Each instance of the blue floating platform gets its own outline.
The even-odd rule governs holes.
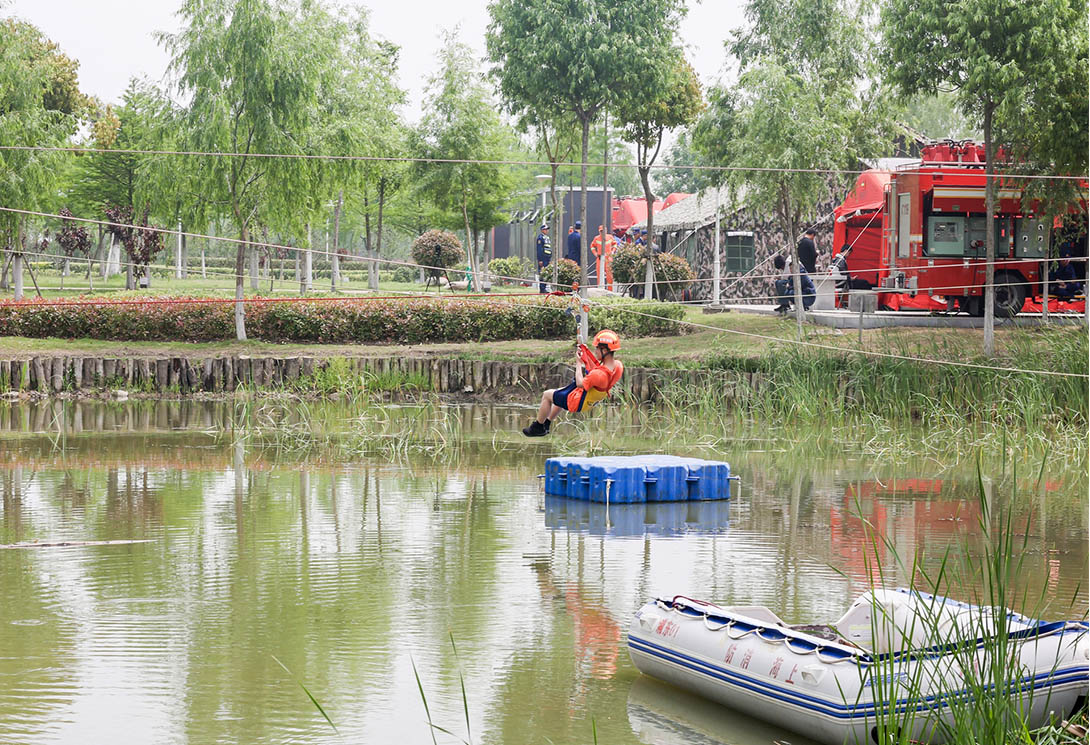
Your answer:
[[[730,467],[728,463],[667,455],[644,455],[640,456],[560,457],[547,459],[544,477],[546,494],[596,502],[627,503],[721,500],[730,498]]]

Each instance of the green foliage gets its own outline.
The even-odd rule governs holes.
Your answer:
[[[491,260],[488,265],[489,272],[493,274],[502,283],[512,284],[516,282],[512,278],[527,279],[533,275],[533,265],[528,261],[518,256],[510,256]]]
[[[947,91],[939,91],[933,95],[921,94],[912,97],[905,102],[901,118],[905,124],[933,140],[953,139],[957,140],[978,139],[982,136],[978,128],[958,108],[956,99],[953,94]]]
[[[874,69],[868,65],[873,52],[865,24],[865,6],[852,0],[792,0],[784,4],[775,0],[749,0],[746,11],[748,26],[733,36],[727,47],[740,64],[741,74],[735,90],[721,88],[711,91],[709,110],[695,132],[695,145],[712,163],[746,170],[733,171],[728,178],[744,195],[745,204],[760,213],[772,213],[780,224],[785,242],[792,245],[800,232],[802,217],[813,213],[819,201],[830,194],[826,175],[812,172],[821,169],[855,169],[860,159],[883,151],[892,134],[888,95],[874,79]]]
[[[553,260],[556,270],[556,281],[559,288],[564,289],[570,288],[579,282],[581,277],[581,272],[579,264],[569,259],[563,258]],[[546,272],[546,276],[551,276],[551,267]]]
[[[425,267],[425,274],[436,278],[442,271],[436,267],[450,268],[462,264],[465,259],[465,254],[457,237],[452,233],[439,230],[430,230],[419,236],[413,243],[411,251],[414,262]]]
[[[931,94],[952,88],[961,111],[983,127],[985,142],[1003,142],[1015,156],[1019,171],[1071,175],[1086,174],[1090,141],[1087,123],[1088,98],[1087,5],[1073,0],[1045,0],[1028,4],[1014,0],[971,0],[951,4],[937,0],[892,0],[883,10],[884,47],[882,56],[892,81],[906,94]],[[1038,194],[1062,203],[1071,199],[1074,184],[1040,182],[1031,184]]]
[[[39,146],[64,146],[80,122],[76,113],[68,110],[74,84],[74,68],[62,70],[65,66],[53,45],[34,26],[12,20],[1,20],[0,25],[0,141],[6,145]],[[56,178],[60,170],[61,156],[54,152],[5,150],[0,152],[0,204],[30,210],[49,209],[56,194]],[[19,218],[11,213],[0,213],[0,245],[17,245],[22,238],[15,234]]]
[[[572,319],[559,304],[552,308],[533,297],[526,300],[449,300],[413,298],[401,300],[367,300],[251,303],[247,316],[252,337],[272,342],[359,343],[412,344],[430,342],[479,342],[531,338],[557,338],[573,334]],[[163,304],[168,298],[158,295],[146,304],[49,306],[33,301],[0,308],[0,336],[12,336],[109,339],[132,341],[175,341],[204,342],[232,339],[233,306],[223,303]]]
[[[689,264],[683,257],[667,253],[655,253],[653,259],[656,296],[662,298],[679,297],[682,292],[695,278],[695,274]],[[643,283],[646,273],[647,259],[646,252],[640,247],[629,244],[621,244],[613,255],[613,275],[616,282],[623,284]]]
[[[568,113],[578,121],[581,129],[580,151],[581,183],[585,191],[590,147],[590,127],[606,107],[625,98],[627,91],[633,90],[633,79],[650,74],[662,65],[665,49],[670,49],[685,8],[683,0],[582,0],[573,4],[565,0],[540,0],[530,3],[519,0],[495,0],[488,6],[491,20],[485,39],[494,77],[498,80],[501,98],[512,112],[555,121],[561,113]],[[589,223],[584,194],[582,220]]]
[[[392,281],[402,283],[411,283],[416,281],[418,276],[417,271],[410,267],[404,266],[397,266],[392,272],[389,279]]]
[[[712,171],[684,168],[667,168],[655,172],[655,187],[662,195],[676,192],[695,193],[715,183],[716,177]],[[709,161],[693,147],[693,136],[691,131],[682,131],[664,155],[664,163],[669,166],[710,165]]]
[[[440,53],[440,72],[429,81],[426,95],[425,114],[416,137],[415,148],[420,157],[443,160],[503,161],[510,144],[508,131],[500,121],[496,105],[477,68],[471,50],[452,35],[446,38]],[[414,175],[419,192],[444,214],[446,226],[463,226],[474,244],[478,234],[507,220],[507,216],[501,209],[514,193],[514,182],[508,170],[494,163],[470,162],[422,162],[416,164]],[[476,269],[476,244],[470,247],[470,265]]]
[[[684,308],[679,305],[646,300],[636,301],[629,299],[596,299],[591,306],[588,316],[588,324],[591,335],[602,329],[610,329],[624,337],[671,336],[687,333],[689,329],[678,322],[684,318]]]
[[[142,211],[146,205],[154,205],[154,215],[164,221],[173,221],[177,213],[170,205],[170,193],[188,171],[184,163],[174,160],[175,168],[164,169],[162,159],[128,152],[96,153],[82,154],[77,160],[71,178],[70,198],[83,214],[98,216],[108,207],[128,208],[133,211]],[[144,80],[132,79],[123,95],[121,105],[110,109],[109,116],[116,120],[116,127],[108,137],[99,132],[95,146],[111,150],[165,150],[171,146],[170,135],[176,126],[179,112],[160,89]],[[199,198],[189,193],[189,202],[201,202]],[[162,170],[169,171],[169,177],[163,180]]]

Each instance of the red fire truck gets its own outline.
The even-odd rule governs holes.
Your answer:
[[[846,244],[854,246],[847,259],[850,274],[880,289],[879,302],[889,308],[911,307],[956,309],[982,316],[986,265],[985,235],[986,231],[984,148],[980,143],[947,141],[923,147],[920,160],[889,170],[873,169],[862,173],[845,201],[835,209],[834,253]],[[1021,204],[1021,191],[999,180],[995,230],[996,241],[996,315],[1010,316],[1020,312],[1027,297],[1038,296],[1049,247],[1058,239],[1077,257],[1087,256],[1086,198],[1070,209],[1076,224],[1033,212],[1035,204]],[[1085,262],[1078,263],[1085,279]],[[1065,233],[1056,234],[1063,222]]]

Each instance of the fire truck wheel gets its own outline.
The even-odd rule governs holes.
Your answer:
[[[1011,272],[999,272],[995,278],[995,316],[1007,318],[1015,316],[1022,310],[1026,296],[1026,287],[1024,279],[1018,274]]]

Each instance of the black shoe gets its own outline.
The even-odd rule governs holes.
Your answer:
[[[528,437],[536,437],[545,436],[548,432],[544,424],[534,420],[530,425],[522,430],[523,434]]]
[[[776,307],[775,312],[780,315],[786,315],[790,308],[790,306],[780,305]]]
[[[545,433],[548,434],[551,430],[551,421],[550,419],[546,419],[543,426],[544,426]]]

